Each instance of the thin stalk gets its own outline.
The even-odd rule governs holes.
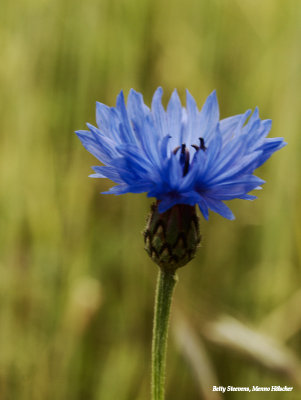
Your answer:
[[[164,271],[160,269],[158,277],[155,299],[154,319],[153,326],[152,357],[152,400],[164,400],[165,373],[168,330],[170,311],[173,292],[177,279],[176,271]]]

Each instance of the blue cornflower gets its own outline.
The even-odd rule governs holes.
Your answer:
[[[205,219],[208,219],[208,208],[228,219],[234,219],[234,215],[222,201],[238,198],[252,200],[257,197],[248,193],[254,189],[260,189],[264,181],[253,174],[254,170],[259,167],[276,151],[285,146],[284,138],[266,138],[271,128],[271,120],[260,120],[257,107],[251,116],[251,109],[242,114],[220,120],[218,103],[215,91],[208,97],[200,112],[190,92],[186,91],[186,108],[182,107],[177,91],[173,92],[166,110],[162,105],[162,88],[158,88],[153,96],[151,109],[146,106],[140,93],[130,90],[126,106],[122,90],[117,99],[116,107],[110,107],[97,102],[96,111],[97,128],[87,123],[89,130],[76,132],[85,148],[97,158],[105,166],[95,166],[92,177],[101,178],[109,178],[117,184],[104,194],[147,193],[148,197],[156,197],[159,202],[159,212],[164,212],[176,204],[198,205]]]

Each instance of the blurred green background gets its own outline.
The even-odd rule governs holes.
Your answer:
[[[275,155],[257,174],[267,181],[255,202],[232,201],[231,207],[237,217],[234,223],[212,213],[209,222],[202,221],[203,242],[196,259],[180,271],[173,307],[167,365],[167,399],[223,399],[300,398],[301,305],[300,266],[301,254],[300,181],[301,5],[299,0],[214,0],[210,1],[150,0],[20,0],[16,2],[2,0],[0,7],[0,183],[0,400],[149,400],[150,351],[153,303],[157,268],[145,253],[141,234],[151,201],[143,195],[102,196],[98,193],[111,186],[107,180],[89,180],[90,167],[98,163],[81,145],[72,131],[83,128],[86,121],[95,123],[95,100],[114,106],[119,89],[127,91],[132,87],[143,93],[147,105],[157,85],[165,89],[164,104],[176,86],[184,102],[184,89],[188,88],[200,106],[211,91],[217,89],[222,118],[259,105],[262,118],[273,118],[272,136],[284,136],[289,145]],[[253,386],[294,386],[292,393],[221,393],[211,391],[212,385]]]

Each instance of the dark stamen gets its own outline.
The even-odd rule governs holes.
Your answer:
[[[187,148],[186,150],[186,145],[182,143],[181,150],[180,162],[183,167],[183,176],[184,176],[188,173],[189,167],[189,152]]]
[[[204,151],[208,148],[205,147],[205,142],[203,138],[200,137],[199,139],[200,143],[200,146],[194,145],[190,145],[197,151],[201,150],[200,149]]]
[[[203,138],[201,137],[199,138],[200,142],[200,149],[204,151],[208,148],[205,147],[205,142]]]
[[[173,150],[173,154],[175,154],[176,155],[179,149],[181,148],[181,146],[179,146],[177,147]],[[183,145],[182,145],[183,146]]]
[[[177,146],[173,151],[173,154],[176,155],[180,148],[181,150],[180,159],[180,163],[183,169],[183,176],[184,176],[188,173],[189,169],[189,164],[190,156],[189,151],[186,147],[186,144],[183,143],[181,146]],[[200,146],[195,145],[191,145],[196,151],[197,153],[200,149],[204,151],[208,148],[205,147],[205,143],[204,139],[200,137],[199,139],[200,143]]]

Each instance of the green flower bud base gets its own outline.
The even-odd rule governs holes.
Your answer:
[[[151,212],[148,218],[146,228],[144,232],[145,249],[149,255],[157,265],[164,269],[170,270],[174,270],[185,265],[194,257],[200,242],[199,224],[199,220],[196,214],[195,207],[186,205],[176,205],[162,214],[158,213],[158,204],[151,205]]]

